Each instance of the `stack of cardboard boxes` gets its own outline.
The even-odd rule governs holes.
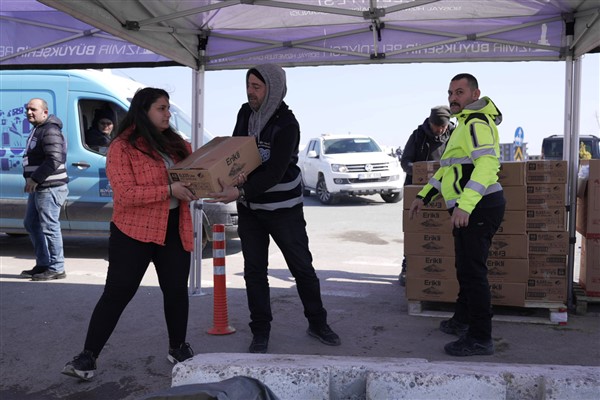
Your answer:
[[[567,299],[567,265],[569,242],[566,207],[568,163],[561,160],[549,161],[527,161],[527,230],[529,242],[529,277],[527,284],[526,300],[537,302],[560,302],[565,303]]]
[[[503,187],[506,200],[506,209],[503,221],[493,240],[489,253],[488,266],[492,303],[498,305],[524,306],[526,300],[565,302],[566,298],[566,286],[565,277],[568,242],[564,202],[566,185],[566,163],[559,161],[556,166],[544,162],[506,162],[501,165],[499,180]],[[404,251],[407,261],[407,277],[406,292],[409,300],[455,302],[458,291],[454,262],[454,247],[450,218],[442,198],[430,203],[411,221],[407,212],[416,195],[439,167],[438,162],[416,162],[413,167],[413,185],[405,186],[403,223],[404,233]]]
[[[587,296],[594,297],[600,297],[600,160],[590,160],[580,163],[582,167],[588,165],[589,173],[587,179],[583,181],[582,187],[578,191],[576,229],[582,236],[579,281]]]

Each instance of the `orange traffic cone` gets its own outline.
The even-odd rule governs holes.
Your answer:
[[[215,224],[213,227],[213,267],[214,285],[213,326],[208,332],[209,334],[220,335],[230,334],[235,332],[235,328],[229,327],[228,318],[227,300],[226,291],[225,258],[225,230],[223,224]]]

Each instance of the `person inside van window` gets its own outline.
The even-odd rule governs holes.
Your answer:
[[[193,356],[192,347],[186,342],[189,302],[187,286],[191,253],[194,245],[193,230],[189,202],[198,198],[188,189],[189,184],[180,181],[170,183],[167,169],[191,154],[191,145],[170,126],[169,95],[164,89],[145,88],[138,91],[133,98],[129,109],[108,150],[106,161],[106,172],[114,193],[114,202],[108,249],[109,263],[104,290],[92,314],[82,352],[64,366],[63,374],[86,380],[92,378],[96,369],[96,361],[115,328],[122,313],[134,296],[150,263],[154,264],[163,297],[164,311],[168,335],[168,360],[173,363],[181,362]]]
[[[91,128],[86,132],[85,136],[86,144],[93,150],[105,153],[108,146],[111,140],[111,135],[115,126],[116,119],[114,113],[108,108],[104,108],[95,110]]]

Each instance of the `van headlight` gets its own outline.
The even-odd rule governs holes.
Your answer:
[[[331,167],[333,172],[337,172],[344,173],[348,172],[348,167],[347,169],[346,165],[340,164],[332,164]]]

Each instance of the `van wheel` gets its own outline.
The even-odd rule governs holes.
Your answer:
[[[397,203],[402,200],[403,196],[402,197],[402,192],[397,192],[399,193],[382,194],[380,195],[385,202],[388,203]]]
[[[326,183],[323,176],[320,176],[317,183],[316,188],[316,193],[321,203],[327,205],[335,204],[337,201],[337,197],[330,193],[327,188]]]

